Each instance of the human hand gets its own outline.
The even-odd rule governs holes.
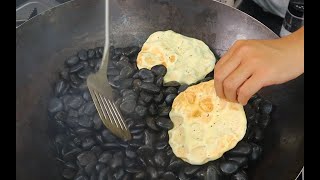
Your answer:
[[[285,37],[271,40],[237,40],[229,50],[217,63],[214,70],[215,88],[218,96],[233,102],[238,102],[244,105],[247,103],[251,96],[261,89],[263,87],[271,85],[284,83],[297,77],[304,72],[304,28],[302,27],[297,31]]]

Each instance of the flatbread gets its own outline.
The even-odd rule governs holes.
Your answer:
[[[214,80],[210,80],[190,87],[176,97],[173,103],[171,112],[169,114],[170,118],[174,124],[174,128],[169,131],[169,143],[175,155],[188,163],[195,165],[202,165],[209,161],[215,160],[219,158],[227,151],[235,147],[238,142],[244,137],[247,125],[247,121],[243,107],[241,104],[229,102],[223,99],[219,98],[216,94],[214,86]]]
[[[205,43],[197,39],[192,38],[176,33],[171,30],[166,31],[159,31],[151,34],[143,45],[142,48],[137,57],[137,66],[139,69],[144,68],[151,69],[153,66],[161,64],[167,68],[167,73],[164,77],[164,83],[172,81],[176,81],[182,84],[191,84],[196,82],[204,78],[207,74],[213,70],[215,65],[216,59],[214,55],[209,48]]]

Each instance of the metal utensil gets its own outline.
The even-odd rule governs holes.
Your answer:
[[[112,89],[108,82],[107,77],[107,70],[109,55],[109,14],[109,9],[108,8],[109,0],[106,0],[105,4],[105,10],[106,14],[105,17],[105,46],[101,64],[98,72],[94,74],[89,75],[87,79],[87,85],[94,103],[100,117],[106,127],[114,134],[120,138],[127,140],[131,139],[131,135],[129,130],[119,109],[115,104],[113,100],[112,93]]]

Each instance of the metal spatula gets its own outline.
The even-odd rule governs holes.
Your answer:
[[[112,93],[112,89],[108,82],[107,77],[107,69],[109,57],[109,14],[109,8],[108,10],[109,4],[109,0],[106,0],[106,8],[105,39],[105,45],[104,52],[101,63],[99,71],[94,74],[89,75],[87,79],[87,85],[94,103],[100,117],[106,127],[115,135],[125,140],[131,139],[131,135],[129,130],[119,109],[115,104],[113,100]]]

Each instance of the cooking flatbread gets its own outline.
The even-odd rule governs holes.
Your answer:
[[[164,77],[164,83],[172,81],[176,81],[182,84],[189,84],[194,83],[204,78],[207,74],[213,70],[215,65],[216,59],[214,55],[206,44],[202,41],[179,34],[171,30],[166,31],[159,31],[152,34],[149,37],[143,45],[141,50],[138,55],[137,60],[137,66],[139,69],[144,68],[151,69],[153,66],[161,64],[167,68],[167,73]]]
[[[209,161],[215,160],[219,158],[227,151],[235,147],[238,142],[244,137],[246,131],[247,121],[243,107],[241,104],[229,102],[223,99],[220,99],[216,94],[214,86],[214,80],[202,83],[190,87],[176,97],[173,103],[171,111],[169,115],[175,127],[169,131],[169,143],[175,155],[188,163],[195,165],[202,165]]]

